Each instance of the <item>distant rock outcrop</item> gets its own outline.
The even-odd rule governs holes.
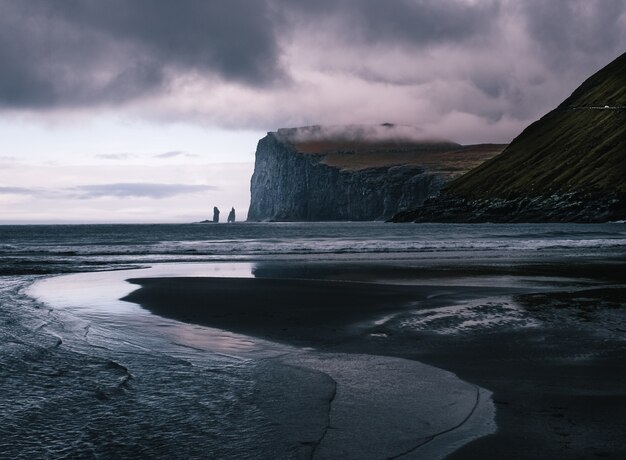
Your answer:
[[[236,219],[235,210],[233,206],[227,218],[227,223],[234,223]]]
[[[494,145],[462,146],[453,142],[417,139],[413,128],[385,124],[372,127],[358,126],[332,128],[314,127],[287,129],[271,132],[258,143],[255,167],[251,182],[251,202],[247,219],[251,221],[292,221],[383,220],[402,210],[421,205],[425,199],[438,193],[445,183],[500,152],[505,146]]]
[[[626,54],[624,54],[584,82],[574,93],[555,109],[528,127],[499,155],[449,184],[437,199],[429,200],[420,208],[395,215],[392,221],[483,222],[600,222],[626,219]]]
[[[218,223],[219,221],[220,212],[218,208],[216,207],[214,207],[213,214],[213,221],[214,223]]]

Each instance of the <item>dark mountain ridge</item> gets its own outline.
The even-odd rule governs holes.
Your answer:
[[[502,153],[445,186],[438,197],[425,202],[423,207],[394,216],[393,221],[506,222],[536,222],[547,221],[599,222],[626,219],[626,54],[624,54],[589,78],[555,109],[526,128]]]

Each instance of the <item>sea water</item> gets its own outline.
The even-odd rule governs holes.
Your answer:
[[[236,223],[238,224],[83,225],[0,226],[0,274],[59,273],[158,262],[186,262],[247,259],[284,254],[296,255],[349,253],[354,254],[406,253],[440,251],[492,251],[496,250],[515,251],[555,249],[601,249],[626,246],[626,225],[617,223],[588,225],[576,224],[475,224],[469,225],[431,224],[335,223]]]
[[[212,331],[209,341],[205,329],[150,315],[137,306],[117,301],[132,288],[122,280],[131,276],[255,276],[255,263],[261,260],[377,260],[387,258],[435,260],[440,258],[533,257],[546,253],[611,255],[626,249],[626,225],[620,223],[596,225],[558,224],[472,225],[353,223],[241,223],[233,224],[0,226],[0,458],[126,457],[169,458],[278,458],[289,453],[289,449],[254,403],[254,383],[259,361],[253,353],[280,353],[278,346],[223,331]],[[61,274],[102,272],[86,294],[80,276]]]

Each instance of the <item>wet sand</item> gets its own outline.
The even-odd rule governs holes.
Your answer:
[[[182,321],[216,327],[289,345],[282,354],[262,359],[257,366],[256,402],[284,439],[289,439],[293,447],[292,455],[278,458],[322,458],[369,459],[402,457],[407,458],[443,458],[460,446],[494,431],[494,410],[489,391],[462,380],[450,372],[414,360],[371,353],[341,352],[342,347],[359,341],[384,320],[414,308],[429,297],[453,296],[448,287],[426,286],[403,286],[356,282],[289,279],[187,278],[143,278],[129,281],[142,287],[122,299],[141,304],[155,314]],[[486,288],[469,288],[465,296],[483,297]]]
[[[332,353],[343,358],[343,363],[330,363],[322,357],[285,357],[284,365],[319,369],[327,375],[333,366],[343,372],[366,356],[378,356],[429,364],[453,373],[470,384],[493,392],[496,414],[497,432],[476,439],[452,453],[449,458],[626,458],[626,314],[625,267],[620,258],[589,258],[566,261],[472,263],[432,267],[413,267],[408,263],[304,264],[283,262],[258,265],[257,279],[153,278],[130,280],[142,287],[123,299],[139,304],[156,314],[183,321],[207,325],[301,347],[314,347],[317,353]],[[330,435],[322,449],[319,438],[313,437],[307,452],[321,458],[333,458],[332,446],[342,445],[341,436],[332,444]],[[407,441],[405,450],[397,448],[399,458],[432,458],[437,455]],[[330,384],[321,382],[315,387],[326,388],[317,401],[324,408],[333,397]],[[465,404],[471,391],[469,386],[455,403]],[[445,415],[445,411],[428,415],[436,425]],[[451,431],[462,429],[463,423],[446,421]],[[333,425],[321,423],[321,429],[332,434]],[[299,376],[295,380],[301,382],[313,377]]]
[[[293,345],[321,347],[357,339],[373,327],[376,320],[412,308],[430,298],[432,304],[441,304],[453,298],[480,298],[490,294],[499,294],[513,291],[509,289],[465,286],[461,289],[444,286],[411,286],[378,284],[361,282],[290,279],[197,278],[168,277],[135,279],[127,280],[142,287],[122,299],[139,304],[158,315],[186,322],[220,328],[243,334],[272,340]]]

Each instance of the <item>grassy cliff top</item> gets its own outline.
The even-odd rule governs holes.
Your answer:
[[[401,151],[393,150],[361,151],[355,154],[339,153],[335,152],[326,154],[322,162],[330,166],[350,170],[358,170],[376,167],[407,165],[419,166],[425,169],[457,175],[464,173],[474,168],[503,151],[506,145],[496,144],[482,144],[478,145],[460,146],[453,148],[432,149],[416,147]]]
[[[407,165],[416,166],[433,171],[448,173],[453,176],[464,173],[500,153],[506,146],[501,144],[485,144],[465,146],[448,140],[421,138],[419,128],[387,124],[381,125],[356,125],[332,127],[313,126],[309,127],[282,129],[272,134],[279,140],[288,144],[299,153],[322,156],[321,163],[344,170],[360,170],[372,168]]]
[[[528,127],[499,155],[449,184],[444,191],[446,195],[486,199],[499,197],[532,196],[556,193],[579,192],[626,192],[626,108],[626,57],[625,53],[584,82],[573,94],[554,110]]]

